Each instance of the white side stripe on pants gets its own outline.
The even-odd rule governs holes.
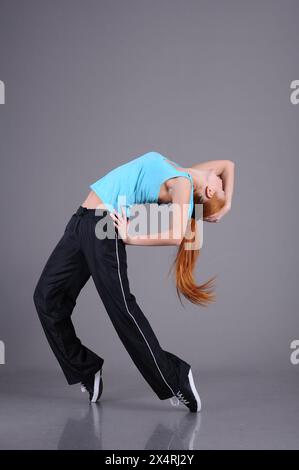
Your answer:
[[[141,334],[144,339],[145,343],[146,343],[153,358],[157,368],[163,380],[174,396],[176,394],[175,393],[164,377],[157,363],[156,359],[150,346],[142,331],[139,326],[134,317],[129,310],[128,307],[126,300],[122,282],[120,270],[120,266],[118,250],[118,235],[116,231],[115,241],[116,239],[116,254],[118,266],[118,273],[124,301],[126,309],[128,313],[135,323]]]

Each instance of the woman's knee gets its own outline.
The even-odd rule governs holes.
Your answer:
[[[42,306],[43,310],[46,306],[48,302],[47,297],[48,297],[47,292],[47,288],[45,283],[42,277],[41,277],[38,282],[34,290],[33,295],[33,300],[38,313],[39,313]]]

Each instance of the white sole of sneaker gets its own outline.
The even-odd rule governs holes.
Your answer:
[[[196,399],[197,403],[197,412],[201,411],[202,406],[200,397],[195,386],[193,377],[191,369],[191,367],[188,374],[189,383],[192,391]]]
[[[94,389],[93,398],[92,396],[91,402],[94,403],[98,400],[97,399],[99,391],[99,387],[101,378],[102,370],[100,370],[95,374]]]

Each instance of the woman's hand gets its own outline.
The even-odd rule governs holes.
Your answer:
[[[114,208],[114,212],[110,212],[110,215],[113,220],[114,226],[117,228],[118,232],[122,239],[125,243],[129,241],[128,231],[129,223],[127,219],[125,211],[123,207],[121,207],[122,213],[118,213]]]
[[[231,205],[229,204],[225,204],[222,208],[221,210],[216,213],[206,217],[202,220],[209,222],[217,222],[231,209]]]

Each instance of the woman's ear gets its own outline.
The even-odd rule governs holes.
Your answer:
[[[214,188],[213,190],[208,184],[206,187],[205,194],[208,199],[212,198],[215,192]]]

